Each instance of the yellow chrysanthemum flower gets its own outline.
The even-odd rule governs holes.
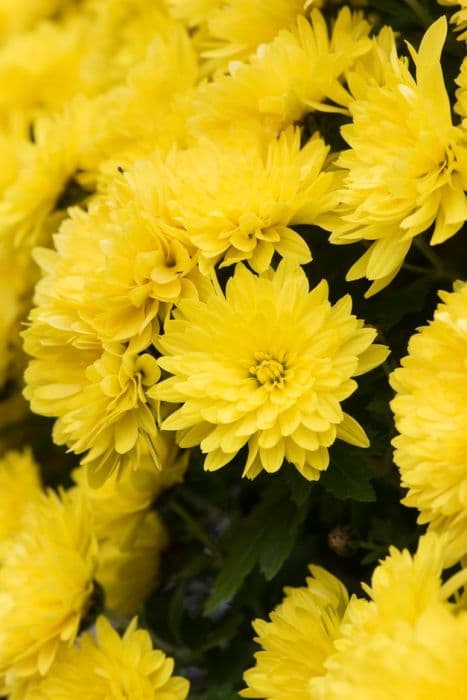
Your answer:
[[[201,29],[200,36],[197,42],[203,58],[207,60],[207,67],[209,71],[226,69],[232,60],[245,60],[255,51],[258,46],[271,42],[280,30],[289,28],[294,24],[298,16],[304,13],[305,0],[258,0],[252,3],[247,0],[228,0],[212,10],[206,17],[205,24]]]
[[[71,644],[76,637],[81,621],[91,604],[93,592],[93,583],[97,562],[97,549],[88,512],[81,497],[75,492],[58,495],[50,493],[31,503],[24,514],[21,530],[11,538],[0,569],[0,617],[2,621],[0,632],[0,676],[4,691],[17,681],[37,674],[44,675],[49,671],[60,644]]]
[[[154,589],[157,583],[161,554],[169,542],[168,533],[158,515],[154,512],[150,512],[140,517],[135,517],[131,535],[126,542],[121,542],[116,534],[99,543],[99,562],[96,574],[96,579],[104,590],[106,607],[128,617],[136,614],[147,597]]]
[[[124,81],[128,72],[131,68],[144,60],[148,48],[156,36],[162,35],[173,26],[172,20],[168,17],[163,0],[90,0],[83,4],[82,12],[89,22],[90,59],[87,67],[90,73],[101,77],[103,89],[109,86]]]
[[[162,35],[154,37],[146,52],[144,60],[138,63],[127,75],[126,84],[110,92],[104,109],[108,109],[109,123],[107,131],[114,134],[115,147],[107,150],[114,164],[125,166],[125,160],[131,162],[144,155],[151,153],[156,146],[167,152],[176,144],[184,143],[187,138],[187,119],[193,112],[193,89],[199,78],[199,58],[189,34],[182,25],[173,22]]]
[[[39,468],[30,449],[26,449],[22,452],[14,451],[8,452],[0,458],[0,562],[4,557],[9,547],[9,538],[19,530],[22,524],[23,515],[31,502],[37,500],[42,491],[40,477]]]
[[[255,655],[257,664],[244,675],[248,688],[240,693],[245,697],[280,700],[395,700],[402,697],[412,700],[432,700],[436,698],[463,700],[467,698],[466,667],[467,614],[460,591],[467,581],[467,570],[463,569],[443,584],[442,572],[445,562],[443,538],[428,534],[420,540],[417,553],[412,557],[407,550],[390,549],[390,554],[374,571],[371,587],[363,586],[370,600],[353,596],[349,602],[346,590],[334,577],[317,567],[310,567],[315,578],[307,579],[308,588],[287,589],[283,603],[272,613],[270,622],[256,621],[254,625],[262,650]],[[457,602],[449,602],[454,593]]]
[[[283,256],[292,257],[302,264],[312,259],[307,244],[289,225],[301,223],[319,224],[320,216],[334,207],[336,186],[333,173],[324,171],[328,149],[323,140],[317,135],[300,148],[300,129],[291,127],[277,138],[267,139],[260,135],[236,131],[234,136],[213,141],[206,139],[186,150],[172,150],[164,161],[156,162],[153,177],[153,188],[161,202],[162,214],[174,237],[185,237],[198,248],[200,269],[206,273],[219,261],[226,266],[246,259],[254,270],[261,272],[267,268],[275,251]]]
[[[327,284],[323,281],[311,291],[305,274],[299,265],[283,260],[277,270],[258,278],[240,264],[227,285],[226,294],[213,292],[207,301],[181,301],[176,319],[168,321],[165,334],[156,343],[164,355],[158,361],[161,367],[174,375],[155,386],[148,394],[166,401],[184,404],[163,422],[162,428],[178,431],[178,440],[181,447],[197,445],[206,453],[205,470],[216,470],[230,462],[243,446],[248,446],[248,458],[243,475],[253,479],[263,468],[269,472],[277,472],[286,458],[308,479],[317,479],[321,470],[326,469],[329,461],[328,448],[338,437],[358,446],[368,446],[368,440],[361,426],[342,410],[340,403],[355,391],[357,384],[351,377],[368,371],[382,362],[387,355],[385,346],[371,345],[377,333],[351,314],[351,299],[347,295],[333,306],[329,303]]]
[[[197,59],[185,29],[166,19],[154,25],[140,10],[138,25],[145,36],[119,36],[124,32],[126,13],[131,12],[132,3],[122,3],[117,0],[106,0],[108,6],[103,17],[95,18],[92,11],[80,32],[85,34],[88,43],[108,52],[103,57],[88,52],[85,74],[105,76],[104,82],[96,79],[86,90],[71,90],[72,85],[66,70],[63,79],[71,91],[59,112],[50,113],[44,108],[32,125],[26,120],[21,147],[26,153],[0,203],[0,222],[3,234],[17,245],[27,240],[31,246],[48,242],[60,219],[55,215],[49,223],[48,217],[62,207],[70,184],[79,185],[90,191],[95,188],[99,170],[106,161],[125,156],[137,145],[136,153],[152,151],[157,144],[168,148],[186,130],[184,115],[189,108],[189,99],[182,94],[194,85],[197,75]],[[105,17],[112,14],[115,3],[126,12],[115,11],[119,18],[116,45],[111,30],[117,19],[107,22]],[[123,53],[122,62],[111,51],[112,46]],[[87,44],[82,48],[78,37],[76,41],[80,53],[86,53]],[[33,131],[34,143],[29,142],[28,127]],[[118,75],[110,78],[111,71],[120,66]],[[39,101],[44,91],[39,87],[36,91]],[[131,48],[123,42],[133,41]],[[108,41],[100,35],[107,32]],[[30,90],[26,95],[32,99]]]
[[[31,30],[41,21],[54,17],[66,16],[66,11],[74,8],[75,0],[22,0],[20,4],[15,0],[2,0],[0,7],[0,40],[3,41],[17,34]]]
[[[84,16],[75,14],[64,25],[53,22],[42,22],[31,31],[14,36],[0,48],[0,123],[10,121],[13,114],[25,121],[32,121],[44,111],[54,111],[59,109],[78,92],[92,92],[92,74],[87,75],[83,68],[83,56],[86,56],[86,41],[88,26]]]
[[[249,119],[260,120],[264,128],[273,133],[301,119],[312,110],[346,111],[350,96],[342,84],[344,74],[359,56],[370,50],[371,42],[368,38],[370,26],[361,13],[353,13],[347,8],[342,8],[333,26],[329,31],[322,13],[316,9],[312,11],[310,20],[299,16],[295,27],[289,30],[282,30],[271,43],[260,46],[254,55],[246,62],[231,63],[230,73],[200,87],[194,97],[194,115],[191,121],[193,127],[213,131],[224,125]]]
[[[173,675],[174,662],[161,651],[153,649],[149,634],[145,630],[137,629],[137,620],[133,620],[121,638],[104,617],[99,617],[96,626],[96,634],[86,633],[75,647],[63,650],[47,677],[40,682],[35,684],[24,693],[14,694],[10,700],[74,700],[81,698],[88,700],[120,700],[124,698],[143,700],[186,700],[190,685],[184,678]]]
[[[403,697],[412,700],[465,700],[467,693],[467,610],[458,608],[446,599],[466,580],[466,570],[443,585],[441,575],[443,563],[443,541],[433,536],[421,538],[417,553],[412,558],[406,550],[402,552],[392,548],[389,556],[377,567],[373,576],[371,588],[366,589],[372,601],[351,599],[341,629],[341,638],[335,642],[336,652],[325,661],[326,673],[322,677],[310,680],[309,697],[325,700],[396,700]]]
[[[245,673],[244,678],[248,687],[239,694],[247,698],[263,698],[270,700],[315,700],[319,697],[311,694],[309,688],[311,678],[324,674],[324,662],[333,651],[335,637],[339,636],[340,625],[348,603],[348,595],[344,586],[333,576],[319,567],[310,566],[310,571],[314,577],[307,578],[307,586],[299,588],[286,588],[284,601],[270,614],[270,621],[257,620],[252,624],[258,636],[254,640],[263,648],[255,654],[256,665]]]
[[[159,221],[159,213],[151,201],[157,186],[151,187],[152,169],[145,161],[140,161],[124,175],[117,173],[111,186],[90,204],[87,213],[77,208],[70,210],[70,217],[63,224],[55,240],[57,252],[42,250],[35,256],[48,275],[48,287],[53,286],[53,302],[57,310],[72,304],[80,318],[91,326],[100,338],[110,341],[125,341],[150,331],[153,324],[157,328],[158,320],[166,317],[172,305],[185,296],[196,296],[199,273],[195,268],[195,250],[184,233],[182,238],[164,232]],[[75,280],[78,275],[83,279],[78,291]],[[74,298],[69,301],[70,293]]]
[[[443,16],[433,24],[426,33],[417,52],[408,45],[416,67],[416,80],[410,73],[405,59],[398,58],[394,44],[389,60],[382,49],[374,55],[377,66],[373,80],[355,70],[349,77],[349,84],[354,100],[348,105],[354,122],[342,128],[342,134],[351,148],[343,152],[336,163],[347,172],[341,195],[342,204],[325,225],[332,231],[330,241],[337,244],[347,244],[362,240],[371,241],[370,247],[348,272],[348,280],[366,277],[373,282],[367,295],[374,294],[388,284],[398,272],[414,238],[435,223],[431,245],[441,243],[456,233],[467,219],[467,137],[465,131],[452,125],[450,101],[444,85],[440,57],[447,30],[446,20]]]
[[[467,0],[438,0],[439,4],[445,6],[458,6],[459,8],[454,14],[451,19],[452,22],[456,24],[456,30],[462,33],[458,37],[459,40],[467,41]]]
[[[407,356],[401,362],[402,366],[393,372],[390,381],[397,394],[391,403],[399,435],[392,441],[395,448],[394,459],[400,470],[402,483],[409,491],[402,503],[420,509],[419,522],[430,524],[430,529],[449,535],[450,560],[454,560],[467,553],[467,316],[467,284],[459,284],[453,293],[440,292],[442,302],[438,306],[431,324],[423,327],[410,339]]]
[[[218,8],[223,4],[223,0],[165,0],[171,15],[175,18],[182,21],[192,28],[204,22],[206,18],[212,10]]]
[[[129,462],[136,468],[144,454],[151,453],[152,459],[157,459],[157,434],[152,405],[145,390],[157,381],[160,373],[155,360],[148,351],[158,326],[158,318],[164,319],[171,307],[182,296],[197,296],[197,287],[208,284],[194,267],[193,248],[161,229],[153,189],[147,179],[146,161],[142,161],[125,175],[116,172],[115,182],[106,188],[106,194],[95,198],[87,212],[75,207],[55,238],[56,251],[39,249],[35,256],[45,273],[36,290],[37,307],[31,314],[32,325],[24,334],[26,352],[34,357],[25,375],[27,386],[25,393],[35,412],[58,418],[54,433],[55,442],[67,445],[78,454],[90,450],[84,460],[95,483],[101,482],[115,469]]]
[[[53,439],[58,444],[66,444],[77,454],[87,452],[81,463],[88,465],[89,480],[96,486],[101,485],[114,470],[137,467],[143,454],[149,451],[153,459],[159,463],[155,442],[157,432],[152,403],[146,390],[159,379],[160,371],[156,361],[146,350],[151,342],[151,330],[136,338],[126,345],[115,343],[101,344],[85,325],[76,320],[75,330],[57,330],[68,319],[59,316],[51,317],[44,323],[48,309],[37,309],[32,312],[33,324],[25,333],[25,351],[37,359],[31,361],[25,373],[26,387],[23,395],[31,402],[32,411],[40,414],[59,418],[54,425]]]

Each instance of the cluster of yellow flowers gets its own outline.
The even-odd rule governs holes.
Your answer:
[[[0,293],[0,378],[2,423],[15,416],[21,388],[33,412],[55,419],[52,440],[80,457],[71,488],[58,492],[44,490],[31,452],[7,452],[0,462],[0,692],[15,700],[134,698],[184,700],[189,683],[172,674],[173,665],[133,620],[121,637],[100,614],[95,635],[86,631],[102,608],[130,619],[154,587],[168,534],[153,506],[160,492],[183,479],[191,448],[200,447],[207,472],[225,467],[244,449],[244,477],[277,472],[287,460],[309,482],[329,467],[329,447],[338,439],[362,449],[370,444],[364,428],[340,405],[359,388],[355,378],[384,363],[390,349],[376,342],[378,332],[353,314],[350,294],[334,302],[326,280],[311,286],[302,266],[313,260],[309,235],[298,233],[297,225],[321,227],[338,246],[362,242],[366,250],[347,273],[347,280],[369,279],[368,296],[381,292],[397,275],[414,240],[432,228],[432,246],[454,237],[467,219],[467,58],[461,67],[453,110],[439,64],[449,25],[443,15],[427,29],[418,49],[407,44],[414,71],[390,26],[376,31],[362,11],[345,6],[326,14],[311,0],[0,0]],[[443,292],[433,321],[411,338],[408,355],[391,376],[397,436],[393,442],[407,505],[415,506],[429,529],[414,557],[396,550],[376,569],[368,600],[352,598],[332,575],[315,566],[306,588],[290,589],[269,622],[254,623],[261,646],[256,667],[246,673],[245,697],[285,700],[385,699],[400,698],[467,698],[465,568],[443,585],[440,572],[467,557],[467,285],[459,282],[452,293]],[[319,131],[309,134],[303,123],[309,114],[345,114],[344,150],[333,152]],[[467,39],[467,5],[453,15],[460,41]]]
[[[248,688],[240,694],[247,698],[266,698],[272,700],[393,700],[403,697],[412,700],[444,699],[463,700],[467,697],[466,674],[467,652],[467,611],[464,600],[459,597],[452,603],[450,599],[467,581],[467,569],[443,584],[441,574],[444,564],[442,539],[434,534],[421,537],[416,555],[392,548],[388,557],[375,568],[370,587],[364,587],[369,599],[348,596],[347,590],[333,575],[318,567],[313,567],[306,587],[286,589],[284,601],[271,614],[269,622],[257,620],[254,624],[262,650],[256,654],[256,666],[244,673]]]
[[[95,694],[81,695],[88,698],[121,697],[132,697],[165,698],[181,700],[187,696],[187,681],[171,677],[173,663],[160,652],[153,652],[147,632],[137,631],[135,619],[121,640],[102,616],[97,620],[97,641],[90,636],[80,637],[79,647],[71,646],[79,634],[93,622],[105,599],[106,610],[131,618],[154,587],[158,574],[160,555],[168,540],[166,529],[151,505],[161,491],[181,479],[186,465],[185,456],[175,458],[166,445],[167,467],[162,478],[149,459],[140,467],[138,484],[126,473],[118,480],[112,476],[100,489],[90,489],[83,466],[72,473],[76,485],[64,492],[44,491],[40,483],[39,468],[30,451],[9,451],[0,462],[2,525],[0,536],[0,607],[2,623],[0,633],[0,688],[14,700],[34,698],[73,698],[90,686]],[[76,685],[78,676],[83,687]],[[108,668],[104,675],[101,664]]]

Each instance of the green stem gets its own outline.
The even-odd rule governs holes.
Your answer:
[[[168,507],[183,520],[194,537],[203,543],[217,559],[222,560],[222,554],[215,543],[202,527],[182,505],[178,501],[173,498],[171,498],[168,503]]]
[[[411,9],[414,14],[418,19],[423,27],[428,27],[432,23],[433,19],[430,13],[423,5],[419,0],[404,0],[406,5]]]
[[[404,263],[403,265],[403,269],[420,275],[429,275],[431,274],[431,270],[421,266],[412,264],[410,263]]]
[[[414,242],[419,251],[430,263],[439,276],[449,280],[454,281],[458,276],[455,271],[451,270],[425,240],[421,237],[416,237]]]

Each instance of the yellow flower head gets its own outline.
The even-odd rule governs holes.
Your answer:
[[[294,223],[319,223],[320,215],[330,210],[336,201],[333,173],[323,171],[328,150],[323,140],[317,136],[300,149],[300,131],[291,127],[279,137],[265,140],[256,134],[235,132],[235,139],[226,138],[214,141],[206,139],[186,150],[172,150],[164,162],[156,163],[153,178],[155,190],[166,207],[164,216],[168,219],[175,236],[186,236],[199,250],[199,264],[202,271],[207,272],[221,259],[226,266],[245,259],[254,270],[261,272],[267,269],[275,250],[283,256],[293,257],[303,264],[311,259],[308,247],[301,237],[288,226]]]
[[[179,431],[178,440],[181,447],[197,445],[206,453],[205,470],[215,470],[230,462],[243,446],[248,446],[249,455],[243,475],[253,478],[263,469],[269,472],[277,472],[286,458],[308,479],[316,479],[329,464],[328,448],[338,436],[354,445],[367,446],[369,441],[360,425],[342,410],[340,403],[355,391],[357,384],[351,377],[366,372],[381,363],[388,353],[384,346],[372,345],[376,333],[351,314],[351,300],[348,295],[332,306],[328,300],[328,288],[324,280],[310,292],[305,272],[295,263],[283,261],[276,270],[257,277],[240,264],[227,285],[226,294],[214,293],[205,301],[181,301],[176,320],[168,321],[165,333],[157,343],[164,355],[158,361],[161,367],[174,375],[154,387],[150,395],[166,401],[184,404],[163,422],[162,428]]]
[[[192,28],[204,22],[209,13],[214,9],[218,8],[223,4],[223,0],[165,0],[170,13],[173,17],[184,22],[188,26]]]
[[[361,240],[374,241],[349,272],[348,279],[353,280],[365,276],[372,281],[368,294],[376,293],[390,282],[398,272],[414,238],[435,223],[431,244],[441,243],[456,233],[467,219],[467,138],[465,132],[452,124],[450,102],[444,85],[440,57],[446,34],[446,19],[441,18],[429,28],[420,45],[418,53],[408,45],[416,67],[416,80],[409,72],[406,60],[397,57],[395,43],[389,56],[379,47],[375,54],[375,77],[371,79],[357,70],[349,76],[349,85],[354,99],[349,106],[353,121],[342,128],[342,134],[351,148],[342,153],[337,162],[347,173],[341,196],[342,204],[326,225],[332,231],[331,243],[346,244]]]
[[[133,620],[121,638],[104,617],[98,617],[95,636],[90,633],[84,634],[77,645],[71,648],[64,649],[46,678],[32,686],[27,694],[13,696],[12,700],[74,700],[81,698],[88,700],[120,700],[124,698],[143,700],[186,700],[190,684],[183,678],[173,675],[174,662],[161,651],[153,649],[149,634],[145,630],[137,629],[137,620]]]
[[[134,517],[131,537],[122,543],[116,534],[99,543],[99,561],[96,578],[104,590],[106,607],[128,617],[137,613],[145,599],[154,589],[156,585],[159,571],[161,554],[168,544],[168,534],[162,522],[155,512],[148,512],[141,517]]]
[[[163,231],[159,223],[159,212],[150,197],[155,193],[151,185],[152,169],[141,160],[125,176],[115,172],[113,184],[103,194],[92,202],[87,213],[77,208],[70,211],[70,218],[65,221],[55,239],[58,254],[42,250],[38,259],[50,274],[50,282],[54,287],[55,304],[66,305],[69,294],[75,295],[73,301],[80,317],[93,327],[98,337],[112,341],[125,341],[150,330],[151,325],[167,315],[172,305],[182,297],[196,295],[197,272],[193,270],[195,263],[193,246]],[[83,281],[78,290],[75,278],[79,274]]]
[[[79,73],[80,65],[80,44],[83,40],[83,24],[79,18],[71,22],[66,30],[53,22],[42,22],[32,31],[14,36],[0,48],[0,120],[3,124],[15,112],[26,121],[35,119],[42,111],[59,109],[80,87]]]
[[[193,111],[192,90],[199,77],[199,58],[188,33],[182,25],[174,22],[168,26],[167,31],[153,39],[146,52],[145,59],[136,64],[128,74],[125,85],[117,88],[110,92],[107,107],[110,117],[109,131],[115,134],[116,147],[108,151],[114,165],[122,165],[122,159],[127,158],[130,162],[153,151],[156,146],[167,152],[175,144],[184,142],[187,135],[187,118]],[[113,166],[112,177],[116,174]]]
[[[26,449],[22,452],[8,451],[0,460],[0,561],[4,558],[9,546],[9,537],[18,531],[21,526],[24,513],[31,502],[37,500],[41,493],[41,486],[39,468],[30,449]]]
[[[155,359],[144,350],[150,345],[150,332],[135,338],[126,346],[118,343],[100,344],[92,333],[75,331],[63,331],[41,321],[47,314],[47,308],[32,316],[37,320],[25,334],[25,350],[34,357],[25,373],[26,387],[24,393],[36,413],[59,418],[54,425],[53,437],[56,444],[66,444],[77,454],[87,452],[81,463],[88,465],[89,480],[96,486],[102,484],[112,472],[125,467],[137,468],[142,454],[150,453],[155,461],[159,461],[155,445],[156,427],[152,404],[146,391],[159,379],[160,371]],[[55,317],[51,323],[63,324],[64,318]]]
[[[343,7],[330,31],[320,10],[312,9],[310,21],[301,15],[292,29],[283,29],[271,43],[259,46],[255,54],[246,62],[232,62],[228,75],[216,77],[214,81],[199,88],[195,97],[195,115],[192,119],[193,125],[212,131],[220,126],[248,119],[261,120],[263,127],[274,133],[300,119],[311,110],[320,109],[341,112],[351,98],[342,85],[343,74],[351,67],[356,58],[370,50],[372,44],[368,38],[370,26],[360,13],[351,13],[348,8]],[[338,106],[326,104],[330,100]]]
[[[319,567],[310,566],[312,577],[308,578],[306,587],[285,589],[286,596],[283,601],[270,615],[270,621],[256,620],[253,625],[257,635],[255,641],[261,646],[261,650],[255,654],[256,666],[245,672],[244,679],[248,687],[240,693],[245,698],[263,698],[269,700],[315,700],[316,696],[310,694],[309,687],[311,678],[324,674],[324,662],[333,650],[335,638],[339,636],[339,628],[348,603],[348,595],[346,589],[336,578]]]
[[[15,0],[2,0],[0,7],[0,38],[2,42],[7,39],[17,34],[33,29],[42,20],[55,16],[66,15],[66,11],[73,7],[74,0],[24,0],[20,3]]]
[[[147,451],[157,460],[157,434],[152,405],[146,389],[158,380],[160,371],[149,349],[158,326],[179,298],[197,296],[197,288],[207,284],[198,270],[194,269],[193,247],[173,236],[173,230],[164,234],[158,221],[159,211],[146,177],[151,171],[142,160],[127,176],[119,175],[103,196],[95,198],[86,212],[75,207],[55,238],[56,251],[38,249],[35,256],[45,273],[36,290],[36,308],[31,315],[31,327],[24,333],[25,349],[34,359],[27,370],[25,395],[37,413],[58,418],[53,437],[58,444],[66,444],[78,454],[91,450],[84,459],[94,484],[101,482],[114,470],[129,463],[136,468]]]
[[[197,58],[184,29],[164,14],[160,4],[129,0],[100,0],[80,5],[80,11],[73,14],[63,23],[53,22],[42,24],[25,36],[21,35],[0,50],[0,81],[4,86],[4,111],[0,100],[0,127],[6,129],[19,122],[22,127],[22,143],[16,149],[21,158],[0,202],[0,226],[5,244],[13,247],[15,253],[26,247],[28,254],[34,245],[48,245],[64,214],[69,193],[83,188],[85,194],[95,188],[100,167],[110,159],[125,155],[128,160],[130,150],[153,150],[156,144],[172,144],[185,129],[183,112],[180,107],[180,92],[192,85],[197,74]]]
[[[371,587],[366,589],[372,601],[354,598],[350,601],[341,629],[341,638],[335,642],[336,652],[325,661],[326,673],[320,678],[313,678],[310,683],[311,697],[321,700],[395,700],[402,698],[413,700],[465,700],[467,696],[467,610],[458,609],[447,600],[460,584],[465,584],[466,570],[443,585],[441,575],[443,563],[443,541],[429,534],[421,539],[417,553],[413,557],[406,551],[400,552],[392,547],[389,556],[375,569]]]
[[[462,33],[458,37],[459,40],[467,41],[467,0],[438,0],[439,4],[445,6],[456,6],[460,8],[452,15],[451,21],[456,24],[456,30]]]
[[[438,305],[432,323],[423,327],[410,339],[408,355],[401,362],[402,366],[391,374],[391,384],[397,393],[391,404],[399,434],[393,441],[395,448],[394,459],[400,470],[402,483],[409,491],[403,502],[420,510],[419,522],[430,524],[430,529],[448,534],[450,559],[454,561],[467,553],[467,310],[467,284],[460,284],[453,293],[441,292],[442,303]]]
[[[93,583],[97,561],[97,550],[90,519],[82,498],[76,492],[59,495],[50,493],[31,503],[24,514],[21,530],[11,539],[0,569],[0,617],[2,621],[0,633],[0,679],[8,687],[18,679],[25,679],[36,674],[45,675],[49,670],[61,643],[71,644],[77,635],[81,620],[87,613],[92,601]]]
[[[202,57],[208,60],[207,64],[210,70],[226,69],[232,60],[245,60],[253,53],[259,45],[267,44],[273,40],[280,30],[289,28],[304,11],[305,0],[258,0],[253,3],[248,0],[229,0],[213,10],[207,16],[198,41]]]

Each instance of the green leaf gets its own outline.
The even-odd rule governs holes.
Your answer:
[[[298,506],[300,506],[308,502],[312,488],[314,487],[314,484],[309,482],[298,472],[296,468],[291,465],[287,465],[285,468],[285,480],[290,491],[290,496],[293,502]]]
[[[261,543],[270,525],[268,514],[271,504],[277,502],[279,494],[268,489],[263,500],[238,527],[232,538],[231,546],[226,558],[224,564],[215,581],[213,589],[206,603],[204,614],[209,615],[221,604],[230,600],[242,584],[246,576],[250,573],[258,559]]]
[[[183,604],[186,586],[186,581],[182,580],[180,584],[177,587],[169,602],[167,619],[169,630],[172,636],[178,644],[182,644],[181,635],[181,627],[183,615]]]
[[[371,502],[376,500],[376,495],[373,487],[371,483],[371,474],[364,462],[353,455],[351,451],[344,447],[336,446],[333,451],[329,468],[320,476],[320,484],[335,497],[342,500],[351,500],[365,502]]]
[[[236,635],[243,621],[243,617],[240,613],[226,618],[222,624],[216,626],[215,633],[209,636],[207,640],[200,648],[200,652],[204,654],[207,651],[217,647],[232,639]]]
[[[290,554],[294,546],[299,528],[307,514],[310,489],[307,490],[307,496],[299,507],[291,498],[289,494],[283,487],[283,482],[277,478],[265,491],[263,498],[232,535],[229,549],[224,564],[215,581],[214,586],[205,606],[205,614],[209,615],[215,608],[231,599],[242,585],[246,577],[258,563],[265,578],[269,581],[274,577]]]
[[[419,313],[423,310],[430,287],[427,282],[426,278],[422,278],[401,289],[389,289],[381,299],[377,303],[373,305],[373,314],[375,321],[387,331],[394,327],[406,316],[412,314]]]
[[[267,581],[269,581],[275,576],[291,553],[295,543],[298,529],[305,519],[308,510],[309,490],[307,496],[298,509],[294,502],[290,501],[280,504],[280,511],[270,514],[270,525],[261,543],[261,547],[259,555],[259,561],[260,569]]]

